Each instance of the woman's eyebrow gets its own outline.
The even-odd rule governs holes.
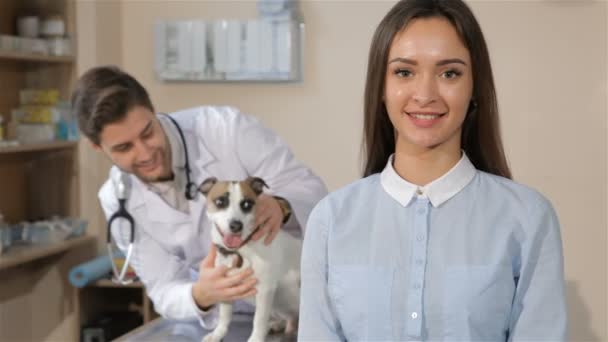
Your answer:
[[[448,59],[442,60],[436,63],[437,66],[441,66],[454,63],[461,64],[466,66],[467,65],[462,59],[456,58],[450,58],[452,59]]]
[[[446,59],[438,61],[435,66],[442,66],[444,65],[456,63],[461,64],[466,66],[467,64],[462,59],[456,58],[449,58],[451,59]],[[418,62],[414,60],[406,58],[400,57],[396,57],[388,62],[388,65],[392,63],[397,62],[414,65],[418,65]]]
[[[395,62],[399,62],[407,64],[418,65],[418,62],[407,58],[400,57],[396,57],[388,62],[388,64],[394,63]]]

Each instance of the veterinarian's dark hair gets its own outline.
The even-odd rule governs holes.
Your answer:
[[[101,132],[105,125],[122,120],[130,110],[137,106],[142,106],[154,112],[153,106],[146,90],[135,78],[114,66],[103,66],[90,69],[78,80],[71,98],[72,111],[78,119],[79,127],[83,134],[95,144],[99,145]]]
[[[401,0],[390,10],[377,27],[370,46],[364,100],[364,130],[362,147],[364,168],[363,175],[368,176],[383,170],[390,155],[395,152],[395,132],[388,115],[383,99],[388,55],[394,37],[414,19],[437,17],[446,18],[456,30],[471,56],[473,83],[473,92],[471,104],[463,125],[461,139],[461,147],[477,169],[508,178],[512,178],[505,156],[500,134],[497,102],[493,77],[488,50],[481,29],[470,8],[462,0]]]

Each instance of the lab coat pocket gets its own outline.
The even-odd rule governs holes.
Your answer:
[[[330,295],[335,304],[337,315],[346,339],[350,341],[363,340],[371,341],[386,340],[391,340],[391,291],[394,273],[394,268],[363,265],[340,265],[331,269],[329,276],[329,287]]]
[[[443,309],[445,317],[444,323],[446,340],[493,341],[505,341],[506,334],[515,288],[515,284],[510,266],[475,266],[464,265],[447,267],[444,285]]]

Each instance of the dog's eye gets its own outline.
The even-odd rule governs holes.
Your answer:
[[[254,202],[250,200],[243,200],[241,203],[241,209],[245,212],[247,212],[251,210],[253,206]]]
[[[217,208],[222,209],[227,207],[228,205],[228,199],[225,197],[219,197],[215,199],[214,203]]]

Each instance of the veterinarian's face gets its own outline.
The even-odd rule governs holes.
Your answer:
[[[255,219],[254,210],[257,196],[253,190],[244,182],[219,182],[213,186],[207,196],[207,215],[215,226],[213,228],[217,238],[221,240],[224,246],[231,249],[236,249],[240,247],[243,242],[254,231]]]
[[[385,79],[384,102],[391,121],[397,132],[396,151],[431,149],[441,145],[460,150],[461,128],[470,103],[473,89],[471,62],[469,52],[448,20],[438,17],[414,19],[399,33],[395,36],[390,48]]]
[[[148,108],[137,106],[128,112],[125,118],[119,122],[111,123],[105,126],[100,135],[100,148],[108,155],[112,162],[122,170],[134,174],[142,180],[148,182],[169,178],[172,174],[170,156],[170,150],[166,136],[158,119]]]

